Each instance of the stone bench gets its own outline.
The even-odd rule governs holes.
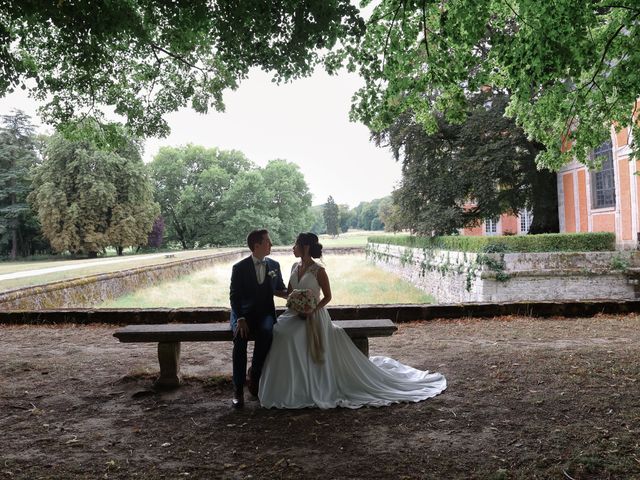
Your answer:
[[[179,370],[180,348],[181,342],[204,342],[233,341],[233,336],[228,323],[204,323],[200,324],[173,324],[131,325],[118,329],[113,335],[123,343],[158,343],[158,356],[160,367],[160,376],[153,385],[158,388],[174,388],[179,386]],[[368,337],[391,336],[398,329],[390,319],[368,319],[366,320],[341,320],[333,321],[334,325],[341,326],[350,337],[356,346],[367,356],[369,355]]]

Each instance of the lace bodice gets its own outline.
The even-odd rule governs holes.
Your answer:
[[[291,284],[294,289],[308,289],[312,291],[318,300],[320,299],[321,289],[317,279],[317,273],[322,267],[316,263],[313,263],[303,274],[302,278],[298,278],[298,269],[299,263],[295,263],[292,268],[290,279]]]

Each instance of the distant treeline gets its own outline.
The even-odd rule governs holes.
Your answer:
[[[121,127],[108,128],[89,121],[76,126],[73,132],[59,132],[47,137],[36,133],[29,116],[18,111],[0,117],[0,256],[12,258],[61,253],[93,257],[114,248],[121,255],[125,248],[193,248],[244,244],[247,232],[256,227],[268,228],[275,244],[291,244],[299,231],[346,232],[349,228],[382,229],[383,225],[379,215],[381,199],[362,203],[354,209],[333,204],[336,215],[326,217],[323,213],[327,206],[311,207],[311,196],[304,176],[297,165],[282,159],[271,160],[265,167],[258,167],[241,152],[191,146],[161,148],[150,164],[143,164],[141,142]]]

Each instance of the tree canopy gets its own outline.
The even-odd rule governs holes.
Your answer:
[[[340,232],[340,221],[339,206],[335,202],[332,196],[329,196],[326,202],[323,207],[323,215],[326,227],[326,233],[332,236],[337,236]]]
[[[29,199],[37,213],[44,234],[56,252],[69,251],[75,254],[86,254],[93,257],[108,246],[115,246],[121,254],[123,247],[145,245],[160,208],[153,200],[153,187],[141,158],[138,145],[132,140],[122,143],[122,147],[114,151],[101,150],[90,141],[71,141],[57,133],[48,141],[43,162],[36,168],[33,179],[33,190],[29,195]]]
[[[436,131],[438,114],[445,114],[449,121],[460,122],[465,119],[466,97],[486,86],[511,94],[507,114],[514,117],[527,134],[543,144],[537,160],[540,165],[557,168],[575,155],[581,162],[588,162],[590,152],[608,137],[612,123],[619,128],[635,123],[636,101],[640,93],[640,4],[635,0],[605,1],[556,0],[552,2],[536,0],[455,0],[431,2],[412,0],[383,0],[375,6],[367,24],[366,34],[357,46],[347,46],[328,60],[333,69],[344,62],[364,78],[365,86],[355,94],[351,115],[378,133],[388,127],[402,114],[411,112],[415,120],[430,132]]]
[[[378,136],[378,141],[389,143],[395,155],[403,164],[401,185],[392,194],[396,210],[386,209],[387,220],[396,227],[407,228],[422,234],[455,234],[459,229],[508,212],[515,214],[524,207],[533,211],[532,233],[558,232],[557,196],[555,174],[546,169],[537,170],[535,158],[542,146],[529,140],[513,120],[505,117],[504,112],[508,97],[504,95],[479,94],[469,101],[467,118],[463,124],[452,124],[442,115],[438,115],[436,131],[430,135],[408,114],[401,115],[391,127]]]
[[[284,80],[309,74],[327,50],[332,48],[340,38],[343,43],[362,34],[364,23],[349,0],[284,0],[276,2],[269,0],[118,0],[114,1],[92,0],[61,1],[39,0],[8,0],[0,3],[0,97],[17,88],[27,89],[37,99],[46,103],[42,110],[45,120],[57,125],[90,115],[100,118],[99,106],[109,106],[125,117],[132,132],[140,136],[168,134],[168,126],[162,115],[187,105],[203,113],[212,108],[223,110],[223,90],[236,88],[252,67],[259,67],[274,74],[276,80]]]
[[[20,111],[15,111],[11,114],[1,116],[0,137],[0,254],[8,253],[13,260],[18,255],[25,256],[48,247],[46,243],[39,234],[39,226],[27,202],[27,197],[31,189],[30,169],[37,165],[39,160],[36,150],[36,138],[35,131],[29,116]]]
[[[229,151],[190,145],[176,148],[166,147],[160,149],[150,166],[156,187],[156,197],[161,206],[163,216],[167,224],[167,241],[180,243],[184,249],[207,245],[243,244],[248,232],[259,227],[268,228],[275,244],[292,242],[298,232],[305,230],[312,221],[308,211],[311,204],[311,197],[304,177],[296,165],[282,160],[272,160],[263,168],[258,168],[239,151]]]

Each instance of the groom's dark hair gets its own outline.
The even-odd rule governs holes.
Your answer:
[[[263,243],[262,242],[264,235],[270,233],[265,229],[261,229],[259,230],[255,230],[249,233],[247,237],[247,244],[250,250],[253,252],[255,244]]]

